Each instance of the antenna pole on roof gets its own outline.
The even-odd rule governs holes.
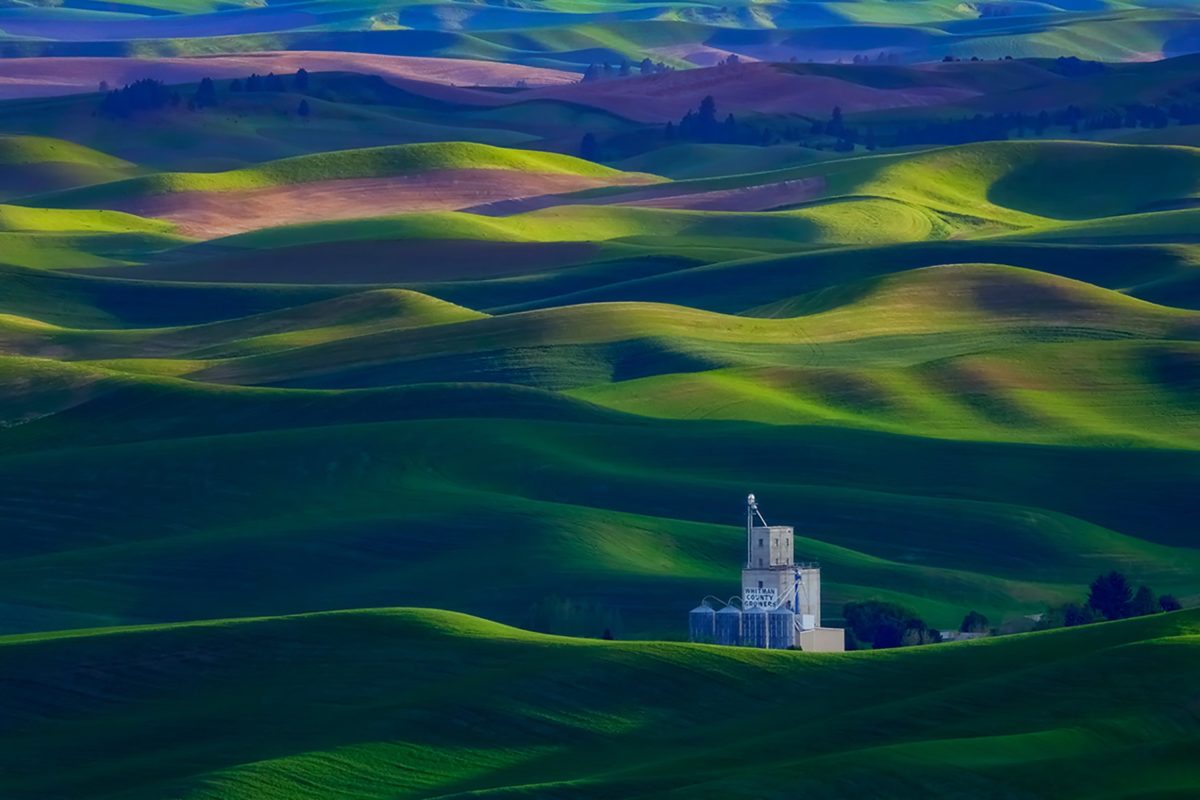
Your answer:
[[[748,569],[751,565],[751,551],[752,533],[754,525],[754,519],[758,512],[755,495],[752,492],[747,498],[746,535],[746,566]]]

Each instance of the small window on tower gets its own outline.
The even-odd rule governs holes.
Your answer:
[[[759,566],[762,567],[763,565],[763,559],[760,558],[759,561]]]
[[[761,589],[763,588],[763,581],[759,580],[761,581],[758,581],[758,588]]]
[[[761,538],[760,538],[758,543],[760,547],[763,546],[764,540]]]

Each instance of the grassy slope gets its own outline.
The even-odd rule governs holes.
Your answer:
[[[47,269],[72,269],[110,267],[139,262],[153,254],[187,244],[191,241],[176,234],[174,225],[115,211],[52,209],[0,204],[0,265]]]
[[[66,140],[35,136],[16,136],[0,135],[0,201],[16,197],[88,184],[116,180],[131,174],[137,169],[134,164]]]
[[[50,205],[88,207],[122,199],[188,191],[236,191],[328,180],[393,176],[448,169],[502,169],[528,172],[570,174],[599,177],[616,177],[620,172],[591,162],[558,154],[516,150],[466,142],[418,144],[336,151],[295,157],[248,168],[218,173],[163,173],[46,196],[37,200]]]
[[[774,319],[724,316],[677,307],[642,304],[596,304],[527,312],[412,332],[382,333],[283,353],[220,363],[195,376],[216,382],[307,384],[306,377],[327,388],[387,384],[390,378],[404,382],[423,379],[422,370],[406,373],[399,365],[428,359],[440,368],[453,370],[456,356],[464,369],[488,369],[487,360],[503,363],[507,352],[536,348],[585,347],[644,341],[643,360],[658,351],[662,366],[642,361],[642,375],[670,371],[671,357],[691,352],[698,363],[805,365],[828,363],[865,366],[905,365],[956,354],[1039,342],[1121,338],[1195,339],[1200,333],[1200,318],[1193,312],[1162,307],[1082,284],[1007,267],[959,266],[907,273],[850,290],[852,301],[803,316]],[[633,378],[614,364],[607,370],[613,380]],[[476,377],[469,373],[447,372],[458,379]],[[620,350],[612,349],[608,358],[619,359]],[[492,367],[491,380],[504,380]],[[560,378],[556,388],[573,383]],[[528,353],[527,365],[538,356]]]
[[[10,797],[179,798],[476,797],[782,797],[936,796],[946,798],[1025,795],[1081,798],[1185,797],[1200,790],[1191,756],[1200,741],[1189,680],[1200,662],[1200,618],[1193,612],[967,644],[841,656],[825,656],[666,644],[581,641],[538,636],[446,612],[386,609],[293,617],[231,620],[163,627],[129,628],[0,639],[0,675],[27,690],[4,697],[3,760]],[[69,756],[72,770],[57,768]]]
[[[784,301],[751,317],[726,316],[668,305],[630,303],[582,305],[488,317],[413,293],[368,292],[286,312],[207,326],[127,331],[91,331],[52,325],[12,314],[0,331],[10,352],[93,360],[133,357],[208,359],[204,369],[187,368],[195,378],[228,383],[307,385],[341,388],[434,380],[489,380],[558,387],[577,385],[588,376],[555,375],[558,354],[591,352],[593,378],[620,380],[636,377],[621,368],[622,348],[641,342],[643,376],[671,372],[689,352],[696,363],[731,366],[907,366],[949,356],[1047,342],[1105,339],[1195,339],[1200,325],[1195,312],[1158,306],[1085,284],[1017,268],[963,264],[912,271],[847,286],[834,296]],[[414,301],[420,307],[419,328],[407,320]],[[514,355],[521,352],[525,371],[504,372],[517,366]]]
[[[824,183],[817,199],[793,210],[769,213],[686,211],[604,205],[562,206],[500,218],[454,213],[415,215],[291,226],[232,237],[221,244],[252,249],[369,239],[452,238],[535,241],[624,240],[641,243],[648,237],[671,237],[674,244],[742,246],[747,253],[833,244],[882,244],[1012,233],[1050,238],[1067,235],[1078,226],[1101,223],[1071,221],[1133,213],[1155,205],[1190,200],[1200,191],[1200,151],[1191,148],[1067,142],[994,142],[920,152],[871,156],[759,173],[675,182],[655,191],[672,194],[739,189],[793,180],[818,179]],[[576,201],[617,200],[631,189],[615,187],[576,194]],[[1096,187],[1092,179],[1099,168],[1117,177]],[[1174,231],[1186,230],[1186,220],[1174,221],[1159,222]],[[1043,188],[1038,175],[1052,174],[1054,181]]]
[[[941,437],[1037,442],[1124,443],[1166,447],[1196,447],[1200,440],[1191,433],[1200,427],[1195,378],[1200,351],[1194,343],[1137,344],[1122,342],[1030,345],[985,355],[964,355],[914,367],[749,367],[651,377],[578,389],[570,394],[616,409],[655,416],[689,419],[744,419],[776,424],[833,424]]]
[[[517,146],[536,137],[495,123],[484,113],[475,119],[471,108],[427,109],[430,100],[392,88],[392,92],[403,95],[394,106],[389,98],[353,94],[369,78],[315,74],[312,83],[318,93],[328,91],[342,100],[336,103],[316,96],[307,97],[312,114],[302,122],[294,113],[302,96],[291,92],[247,92],[231,94],[221,85],[221,107],[196,113],[178,109],[142,115],[133,119],[116,119],[94,114],[98,99],[90,95],[6,101],[4,114],[0,114],[0,130],[7,134],[29,134],[65,137],[155,170],[220,171],[306,154],[409,143],[468,141],[500,146]],[[124,176],[114,174],[104,180],[113,180]],[[192,90],[184,85],[180,90],[186,94]]]
[[[49,163],[69,164],[113,170],[127,169],[135,166],[128,162],[66,140],[32,136],[0,136],[0,165],[26,165],[51,162]]]
[[[1119,566],[1159,589],[1194,595],[1194,544],[1179,512],[1195,484],[1195,314],[1124,297],[1192,277],[1198,258],[1189,245],[1089,246],[1034,244],[1011,237],[811,252],[696,266],[695,255],[795,249],[795,242],[896,240],[977,230],[964,211],[1003,229],[1068,230],[1086,213],[1117,213],[1193,192],[1194,150],[1010,143],[856,159],[768,174],[691,182],[695,190],[825,175],[830,198],[794,212],[731,215],[583,205],[504,218],[432,214],[268,231],[224,241],[228,251],[291,263],[288,249],[311,239],[375,239],[390,260],[388,236],[493,237],[498,240],[620,239],[583,268],[427,285],[429,295],[342,287],[198,286],[1,270],[0,331],[7,353],[91,362],[58,366],[35,358],[7,360],[3,472],[14,489],[7,511],[16,531],[2,568],[9,629],[421,602],[527,623],[534,605],[561,594],[619,612],[632,633],[678,634],[672,610],[735,578],[737,555],[727,508],[712,499],[743,494],[748,482],[781,498],[779,513],[811,534],[804,548],[830,565],[828,607],[871,594],[901,599],[942,624],[954,624],[970,606],[1000,618],[1073,597],[1100,565]],[[427,540],[430,529],[447,531],[471,557],[502,564],[517,551],[530,566],[556,555],[560,567],[483,582],[466,594],[447,588],[463,556],[440,557]],[[113,496],[129,486],[150,487],[135,529],[94,502],[51,510],[64,480],[80,487],[80,498]],[[1171,174],[1166,180],[1084,192],[1085,176],[1106,165],[1133,174],[1141,167]],[[1065,162],[1050,202],[1027,165],[1051,166]],[[568,388],[582,398],[674,421],[621,415],[546,391]],[[14,210],[17,228],[83,214]],[[468,310],[521,304],[543,308],[489,316]],[[1015,263],[1076,279],[986,264],[943,265],[963,261]],[[654,300],[649,303],[570,305],[578,299]],[[208,385],[195,380],[308,388],[270,389]],[[214,581],[218,564],[241,565]]]
[[[792,521],[806,534],[800,552],[825,562],[827,614],[848,598],[877,596],[901,598],[940,624],[952,624],[971,606],[997,618],[1071,597],[1103,565],[1117,565],[1160,589],[1189,595],[1197,566],[1185,515],[1198,467],[1194,453],[1074,447],[1031,447],[886,436],[839,429],[654,421],[608,416],[528,390],[465,386],[357,393],[201,389],[178,381],[94,383],[95,375],[65,374],[53,393],[48,375],[41,378],[42,396],[16,393],[6,417],[27,420],[4,436],[10,455],[0,462],[11,529],[0,571],[5,589],[4,625],[11,630],[125,620],[162,620],[422,601],[529,625],[532,606],[558,594],[621,614],[628,634],[679,635],[675,613],[706,593],[735,584],[740,537],[725,499],[751,485],[772,499],[772,517]],[[464,562],[520,564],[463,586],[454,579]],[[122,507],[94,501],[141,486],[134,527]],[[28,386],[29,367],[17,364],[9,386]],[[69,503],[60,495],[63,482],[75,487]]]
[[[765,146],[685,143],[671,145],[622,160],[616,165],[623,169],[662,175],[675,179],[703,178],[742,173],[776,170],[804,165],[827,156],[821,152],[789,145]]]
[[[969,253],[1054,269],[1119,289],[1190,274],[1196,260],[1188,248],[1069,249],[995,240],[882,250],[832,251],[672,272],[605,289],[753,313],[740,319],[663,305],[591,305],[485,318],[414,296],[321,289],[191,287],[63,277],[53,284],[18,271],[3,332],[9,351],[101,362],[52,380],[44,362],[12,362],[10,386],[28,385],[28,374],[50,387],[44,396],[15,394],[6,441],[12,451],[41,451],[9,466],[27,482],[12,518],[54,542],[77,523],[72,513],[45,520],[41,511],[65,465],[97,459],[133,462],[120,480],[142,485],[168,451],[185,463],[210,446],[219,473],[242,461],[238,436],[217,445],[212,436],[277,431],[250,445],[260,456],[252,504],[220,501],[183,536],[132,542],[124,530],[93,519],[98,541],[11,556],[8,625],[21,628],[112,620],[177,618],[421,600],[525,623],[532,605],[562,592],[621,611],[633,632],[674,632],[666,611],[731,578],[735,554],[699,547],[709,525],[728,521],[721,509],[695,513],[696,491],[737,494],[748,480],[803,503],[810,551],[831,565],[830,604],[872,593],[900,599],[949,624],[972,605],[999,617],[1072,596],[1103,560],[1164,588],[1190,594],[1191,544],[1174,517],[1175,498],[1193,484],[1190,447],[1192,349],[1194,314],[1142,303],[1092,286],[1011,268],[976,265],[887,274]],[[420,522],[406,508],[431,493],[517,534],[493,560],[512,552],[543,553],[548,536],[574,566],[567,574],[464,596],[444,593],[445,572],[423,552],[423,524],[442,526],[484,553],[485,531],[440,513]],[[394,224],[462,223],[547,239],[597,232],[675,247],[688,228],[728,217],[728,235],[794,236],[797,215],[720,215],[584,206],[499,220],[463,215],[411,218]],[[951,207],[958,196],[976,203],[1024,151],[997,147],[942,151],[920,159],[864,159],[843,175],[845,186],[873,185]],[[832,424],[838,427],[771,430],[719,422],[624,421],[543,394],[474,386],[337,393],[199,387],[177,378],[343,388],[478,380],[549,388],[580,387],[579,396],[653,415]],[[786,451],[831,447],[854,455],[837,468],[794,476],[785,489],[779,473],[748,470],[743,449],[713,457],[747,432],[794,441]],[[947,457],[936,442],[918,436],[960,439],[955,468],[973,480],[946,490],[870,475],[881,450],[901,441],[904,463]],[[1039,494],[1012,482],[1019,472],[1051,479],[1046,456],[1106,465],[1117,475],[1140,469],[1147,484],[1118,489],[1087,470],[1064,496]],[[610,447],[661,437],[664,457],[647,483],[645,463],[581,442],[590,419]],[[187,492],[245,491],[241,469],[213,485],[206,468],[179,477]],[[510,279],[541,304],[561,306],[562,277]],[[546,480],[500,468],[515,459],[554,466],[557,495],[528,488]],[[378,423],[412,418],[469,417],[470,421],[438,423],[434,440]],[[1037,539],[1042,561],[1003,564],[993,546]],[[261,561],[267,553],[272,569],[237,573],[218,585],[205,577],[212,563]],[[99,565],[120,578],[64,593],[57,582]],[[312,502],[283,519],[268,511],[298,484],[311,488]],[[680,546],[699,555],[672,557],[648,572],[626,554]],[[318,466],[298,457],[329,437],[356,443]],[[210,322],[239,315],[235,307],[267,315],[193,328],[96,331],[100,328]],[[500,301],[493,281],[434,294]],[[693,406],[688,386],[711,379],[736,396],[711,395]],[[226,242],[267,245],[272,235],[294,244],[302,230],[284,229]],[[398,471],[359,432],[414,460]],[[1111,507],[1142,508],[1152,495],[1163,510],[1149,523]],[[1064,369],[1080,353],[1113,360],[1104,370]],[[704,442],[704,457],[676,463],[681,437]],[[141,508],[147,526],[168,526],[167,505]],[[1001,442],[1053,442],[1070,448],[993,450]],[[574,422],[549,429],[528,421],[536,409]],[[967,165],[929,190],[928,177],[956,159]],[[641,504],[640,479],[676,511]],[[978,494],[981,468],[999,458],[991,490]],[[163,563],[179,563],[166,592],[157,586]],[[1128,391],[1101,399],[1093,390],[1114,380]],[[449,442],[471,443],[462,460],[442,452]],[[66,308],[49,304],[35,284],[70,300]],[[723,399],[741,401],[743,411],[710,413]],[[857,426],[906,435],[895,439],[852,432]],[[297,593],[294,576],[318,574],[322,576]],[[689,576],[665,587],[658,570]],[[575,484],[601,487],[600,494],[580,496]],[[364,221],[362,235],[378,235],[379,221]],[[1124,158],[1125,148],[1103,148],[1095,153]],[[1116,444],[1148,448],[1125,453],[1106,449]],[[527,452],[530,440],[556,444]],[[488,428],[479,414],[502,418]]]

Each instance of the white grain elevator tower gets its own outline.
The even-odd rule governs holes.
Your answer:
[[[797,563],[794,556],[795,548],[793,526],[769,526],[759,510],[755,496],[751,493],[747,498],[746,521],[746,562],[742,574],[742,599],[744,609],[759,607],[769,609],[786,608],[795,614],[796,632],[796,646],[806,649],[833,649],[832,636],[829,643],[812,641],[828,638],[817,632],[821,629],[821,571],[817,563]]]

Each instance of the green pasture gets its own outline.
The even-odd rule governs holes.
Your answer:
[[[4,761],[8,792],[15,798],[81,795],[100,798],[413,797],[763,797],[880,795],[966,798],[1019,792],[1068,798],[1185,797],[1199,788],[1191,756],[1200,733],[1186,712],[1200,626],[1193,612],[965,644],[835,656],[656,643],[598,642],[537,635],[443,611],[390,608],[4,637],[0,642],[0,675],[28,690],[5,698]],[[54,766],[69,756],[72,770]]]

